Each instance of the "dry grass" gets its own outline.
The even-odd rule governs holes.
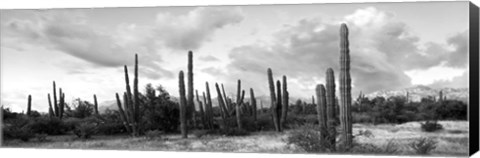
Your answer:
[[[195,138],[190,134],[188,139],[181,139],[179,135],[164,135],[160,138],[152,139],[148,139],[143,137],[133,138],[126,136],[95,136],[91,139],[86,141],[74,139],[74,135],[58,136],[48,136],[49,142],[29,142],[13,141],[3,142],[5,146],[13,147],[36,148],[103,149],[128,150],[150,150],[173,151],[201,151],[224,152],[244,152],[267,153],[302,153],[302,150],[292,145],[287,145],[285,141],[289,132],[282,133],[270,132],[260,132],[252,133],[248,136],[240,136],[232,137],[207,135],[200,138]],[[432,151],[431,155],[454,156],[465,156],[468,152],[468,121],[438,121],[443,125],[444,129],[440,131],[430,133],[422,132],[418,122],[413,122],[397,125],[387,125],[389,124],[377,125],[355,124],[353,130],[354,134],[362,130],[369,130],[374,136],[369,138],[363,137],[357,137],[356,140],[360,143],[369,143],[381,147],[388,143],[389,140],[393,140],[399,149],[398,154],[407,155],[414,154],[414,151],[407,146],[407,144],[418,138],[423,137],[434,138],[438,143],[436,149]]]

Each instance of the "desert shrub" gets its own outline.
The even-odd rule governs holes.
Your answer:
[[[208,134],[209,131],[207,130],[196,130],[192,131],[192,133],[196,138],[200,138]]]
[[[218,134],[229,136],[246,136],[250,134],[247,130],[243,129],[233,128],[226,128],[228,129],[223,129],[219,130],[220,133]]]
[[[17,117],[14,119],[10,119],[7,121],[9,122],[2,125],[3,137],[5,140],[14,139],[19,139],[23,141],[28,141],[35,136],[34,132],[31,130],[30,125],[30,121],[27,117],[19,116],[21,117]]]
[[[68,117],[70,118],[65,118],[63,121],[64,124],[67,130],[67,131],[71,131],[75,129],[75,127],[81,123],[82,121],[83,120],[78,118],[72,117]]]
[[[101,134],[110,135],[125,133],[126,133],[126,130],[124,125],[122,124],[124,123],[116,122],[103,122],[105,123],[100,123],[97,128],[97,133]]]
[[[145,95],[141,95],[140,100],[141,106],[145,112],[143,116],[142,123],[144,130],[159,130],[167,132],[174,132],[178,131],[179,123],[179,107],[177,102],[172,101],[170,96],[168,92],[159,84],[155,89],[151,84],[147,84],[145,88]]]
[[[19,116],[21,116],[21,114],[14,112],[11,111],[10,108],[3,108],[2,106],[2,112],[3,120],[6,121],[4,120],[14,119],[18,117]]]
[[[212,135],[216,135],[233,136],[246,136],[250,134],[247,130],[243,129],[233,128],[226,128],[224,129],[208,130],[205,134]]]
[[[287,115],[287,119],[286,124],[287,128],[289,128],[301,126],[309,124],[318,124],[318,119],[316,115],[297,115],[293,114],[291,115]]]
[[[52,118],[46,117],[38,117],[30,122],[30,127],[34,133],[43,134],[54,135],[58,135],[66,133],[68,130],[68,126],[65,125],[59,118],[53,117]]]
[[[66,107],[65,116],[68,117],[73,117],[82,119],[93,115],[94,111],[94,105],[91,103],[87,101],[83,101],[79,98],[74,100],[72,105],[73,107],[73,109],[69,108],[71,107],[67,105]]]
[[[162,131],[156,130],[148,130],[150,131],[146,131],[145,134],[145,138],[149,140],[154,140],[152,139],[160,138],[163,133]]]
[[[79,138],[83,139],[87,139],[91,137],[91,136],[97,132],[97,124],[95,123],[90,122],[86,121],[83,121],[77,125],[73,131],[75,135]]]
[[[273,121],[270,114],[268,113],[263,113],[259,115],[257,115],[257,129],[260,130],[273,130],[274,128],[273,122],[271,121]]]
[[[41,133],[43,134],[35,134],[35,139],[39,142],[44,142],[48,141],[47,136],[49,135],[47,134]]]
[[[408,144],[408,146],[414,150],[416,154],[425,155],[429,154],[430,152],[436,148],[437,143],[434,139],[422,137],[423,138],[419,138]]]
[[[323,144],[325,144],[320,141],[320,130],[318,126],[317,125],[309,124],[305,124],[307,125],[300,126],[298,130],[293,131],[288,137],[287,139],[287,143],[288,145],[292,144],[297,146],[307,152],[312,153],[322,152],[326,151],[326,149]]]
[[[421,123],[420,122],[422,131],[429,132],[433,132],[443,129],[443,126],[440,124],[436,122],[438,121],[426,121],[425,123]]]

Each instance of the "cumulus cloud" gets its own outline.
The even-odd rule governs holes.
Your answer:
[[[208,56],[203,56],[199,57],[199,60],[207,62],[211,62],[220,61],[219,59],[211,55],[206,55]]]
[[[467,69],[462,75],[454,77],[450,80],[438,80],[429,85],[430,87],[439,88],[468,88],[469,82],[469,72]]]
[[[101,67],[118,67],[124,65],[133,65],[135,52],[139,54],[139,65],[146,67],[139,72],[152,79],[157,79],[161,77],[173,77],[173,74],[161,67],[163,52],[170,50],[176,50],[185,51],[191,49],[197,49],[205,42],[209,40],[214,32],[230,24],[234,24],[240,22],[243,18],[241,11],[237,9],[201,8],[197,8],[182,16],[175,16],[168,14],[158,14],[155,20],[155,26],[141,26],[133,24],[122,24],[114,28],[103,28],[90,24],[87,17],[80,11],[48,10],[50,11],[23,11],[33,15],[31,19],[12,19],[2,24],[2,34],[6,31],[6,37],[14,40],[19,43],[26,43],[33,44],[68,54]]]
[[[371,8],[357,10],[340,21],[331,22],[318,18],[309,18],[300,20],[295,24],[287,26],[275,34],[271,45],[262,45],[254,44],[233,48],[229,56],[232,61],[227,67],[226,81],[234,81],[240,78],[246,87],[254,87],[261,94],[268,94],[267,75],[267,68],[272,68],[276,79],[281,79],[281,75],[286,75],[289,79],[291,95],[308,96],[314,93],[315,84],[324,83],[326,69],[330,67],[334,69],[336,78],[338,78],[339,68],[339,30],[341,21],[347,23],[350,31],[349,39],[350,43],[351,67],[353,91],[357,92],[362,91],[367,93],[382,89],[385,90],[402,88],[411,86],[411,79],[405,74],[405,70],[422,69],[439,65],[445,62],[460,66],[465,62],[461,60],[466,58],[466,50],[462,50],[465,43],[463,36],[456,36],[449,39],[448,43],[456,48],[452,51],[442,44],[429,43],[424,50],[419,48],[419,37],[413,35],[406,24],[395,20],[394,15]],[[451,59],[451,55],[457,55],[458,61]],[[231,82],[226,87],[235,87]]]
[[[162,38],[165,45],[171,48],[182,50],[190,50],[200,48],[201,44],[209,40],[215,31],[228,25],[238,23],[243,20],[243,15],[239,9],[202,8],[202,7],[194,10],[183,16],[176,16],[166,13],[162,13],[157,15],[155,32],[158,37]]]

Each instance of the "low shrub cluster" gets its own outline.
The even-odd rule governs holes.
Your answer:
[[[436,122],[438,121],[426,121],[425,123],[421,123],[421,127],[422,131],[429,132],[433,132],[443,129],[443,126],[440,124]]]

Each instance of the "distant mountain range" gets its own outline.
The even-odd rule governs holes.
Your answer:
[[[382,96],[386,98],[393,96],[406,96],[407,92],[408,92],[410,100],[413,101],[419,101],[423,98],[434,97],[438,99],[439,93],[441,90],[443,94],[444,97],[445,95],[447,99],[459,100],[464,102],[468,104],[469,93],[469,89],[467,88],[433,88],[426,86],[420,85],[416,86],[399,90],[393,90],[385,91],[385,90],[373,92],[368,94],[365,94],[365,97],[372,98],[376,97],[377,96]]]

